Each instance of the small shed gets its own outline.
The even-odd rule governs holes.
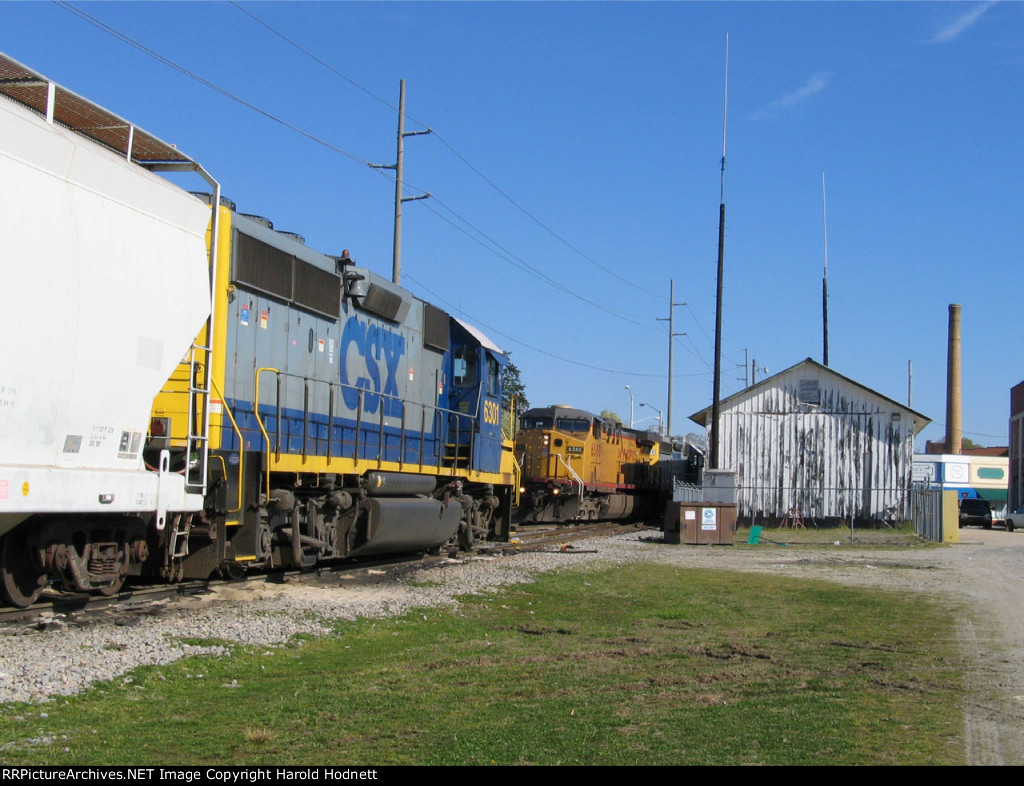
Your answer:
[[[932,421],[923,415],[809,358],[720,401],[718,448],[720,469],[736,471],[738,515],[745,520],[771,523],[796,514],[819,523],[833,524],[910,518],[909,493],[912,482],[915,436]],[[707,429],[711,438],[711,406],[691,415],[691,419]]]

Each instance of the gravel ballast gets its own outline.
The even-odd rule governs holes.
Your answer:
[[[655,562],[683,567],[749,571],[877,588],[911,597],[919,595],[948,605],[957,622],[957,645],[969,671],[963,704],[969,765],[1024,764],[1024,734],[1019,719],[1024,700],[1024,678],[1017,665],[1024,659],[1024,584],[1019,579],[1024,561],[1024,532],[971,530],[960,533],[967,541],[948,548],[862,548],[842,542],[815,548],[676,546],[662,544],[659,532],[641,531],[579,542],[578,552],[529,552],[508,556],[477,556],[394,577],[375,570],[372,581],[311,582],[303,576],[283,585],[255,582],[225,585],[212,594],[169,603],[157,613],[121,613],[80,626],[77,621],[56,618],[43,625],[0,631],[0,703],[29,702],[41,704],[35,711],[44,718],[49,698],[77,693],[98,680],[132,680],[129,671],[139,665],[168,663],[190,655],[211,654],[228,657],[235,646],[275,646],[297,634],[326,635],[331,620],[396,616],[416,608],[451,607],[461,595],[488,592],[505,585],[531,581],[536,573],[591,564],[609,565],[638,562]],[[219,646],[194,646],[184,642],[221,641]]]
[[[329,620],[397,616],[417,607],[451,606],[459,595],[483,592],[508,584],[528,582],[532,574],[599,560],[620,562],[641,560],[652,547],[640,541],[640,535],[650,540],[652,533],[634,533],[600,541],[600,548],[572,553],[525,552],[511,556],[477,557],[450,561],[425,573],[417,572],[370,586],[310,586],[299,578],[281,586],[264,583],[225,585],[211,594],[169,603],[157,613],[115,614],[112,620],[93,619],[81,626],[58,615],[38,624],[0,634],[0,702],[43,702],[54,696],[75,694],[94,682],[117,679],[137,666],[164,664],[193,655],[228,655],[228,646],[194,646],[181,641],[217,639],[240,645],[267,646],[282,644],[297,634],[326,635]]]

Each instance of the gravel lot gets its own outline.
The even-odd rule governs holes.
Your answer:
[[[1024,532],[961,530],[962,543],[942,549],[863,550],[851,545],[806,548],[766,546],[757,549],[663,546],[657,533],[639,532],[583,543],[597,553],[531,553],[508,557],[480,557],[446,564],[430,572],[430,586],[411,586],[408,578],[373,582],[342,581],[331,586],[318,586],[298,580],[285,584],[250,583],[229,586],[212,595],[166,604],[158,614],[115,615],[111,620],[80,627],[55,619],[49,626],[0,635],[0,702],[21,701],[45,702],[49,697],[76,692],[94,681],[116,679],[137,665],[165,663],[185,656],[223,649],[183,645],[179,639],[215,638],[259,645],[275,645],[300,632],[319,634],[327,628],[318,620],[399,614],[411,608],[452,604],[459,594],[483,592],[505,584],[529,581],[532,574],[598,560],[605,562],[650,561],[697,567],[763,572],[925,594],[948,602],[956,611],[959,647],[972,666],[964,700],[970,765],[1024,765],[1024,674],[1019,667],[1024,651]]]

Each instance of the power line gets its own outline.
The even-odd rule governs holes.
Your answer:
[[[371,162],[342,149],[311,133],[306,131],[263,109],[173,61],[64,0],[52,0],[59,6],[121,41],[222,95],[303,136],[347,157],[352,160],[370,167],[393,183],[395,177],[373,166]],[[447,205],[435,197],[435,201],[502,252],[491,251],[507,261],[517,260],[520,269],[533,275],[561,291],[609,314],[638,326],[650,329],[655,328],[635,321],[630,316],[642,319],[640,315],[629,315],[599,304],[572,291],[506,249]],[[370,96],[392,108],[388,102],[380,98],[276,30],[233,1],[233,6],[316,61]],[[458,228],[435,211],[431,211],[453,226]],[[462,159],[466,164],[483,177],[469,162]],[[493,187],[501,192],[494,184],[487,181]],[[445,141],[446,146],[458,155]]]
[[[434,137],[476,175],[513,206],[553,237],[582,258],[609,275],[630,286],[655,297],[661,297],[661,295],[640,285],[594,259],[565,238],[528,210],[494,182],[449,143],[436,129],[407,113],[405,117],[427,128],[431,128]],[[266,29],[350,84],[396,112],[398,110],[391,103],[364,87],[263,20],[234,1],[230,0],[231,5],[248,16]]]
[[[369,166],[370,162],[286,121],[176,63],[71,4],[62,0],[52,0],[55,4],[114,37],[227,98],[240,104],[310,140],[359,163]]]
[[[1007,439],[1008,435],[1004,433],[999,435],[993,434],[987,434],[979,432],[970,432],[965,429],[961,432],[965,435],[969,434],[973,436],[985,437],[995,439]],[[946,428],[946,424],[936,421],[932,421],[929,425],[938,427],[944,430]]]
[[[434,201],[472,229],[494,247],[489,247],[479,239],[464,230],[433,209],[432,205],[426,204],[426,208],[458,230],[496,255],[531,275],[535,276],[549,285],[576,299],[617,318],[643,328],[659,332],[657,326],[635,321],[634,316],[602,305],[581,295],[552,278],[504,247],[491,237],[462,217],[435,195]]]
[[[277,36],[353,86],[397,113],[398,108],[385,99],[377,95],[336,69],[327,62],[282,33],[260,18],[243,7],[233,0],[229,0],[230,4],[272,33]],[[407,114],[408,119],[416,120]]]
[[[470,314],[465,314],[473,323],[528,349],[565,363],[606,373],[610,373],[633,377],[658,378],[665,378],[666,374],[657,374],[632,372],[597,366],[557,355],[549,351],[524,342],[485,322]],[[462,309],[453,304],[438,293],[432,290],[421,281],[406,271],[405,276],[414,282],[424,291],[428,293],[438,302],[445,304],[449,309],[463,313]],[[705,372],[700,374],[674,375],[676,378],[706,376]]]
[[[207,79],[139,42],[65,0],[53,0],[54,4],[75,15],[113,37],[221,95],[314,142],[353,161],[371,167],[371,162],[287,121]],[[562,292],[617,318],[646,329],[657,330],[655,326],[636,321],[645,317],[606,307],[566,287],[510,251],[443,202],[435,197],[436,202],[480,237],[474,236],[431,208],[432,212],[447,223],[504,260]],[[489,186],[545,230],[580,256],[611,275],[641,290],[657,296],[654,292],[638,286],[591,258],[537,218],[488,178],[442,137],[434,133],[448,149]],[[392,104],[348,77],[232,0],[231,4],[259,24],[358,89],[391,109],[395,109]],[[393,183],[394,177],[378,169],[374,170]],[[690,308],[695,321],[706,337],[706,332]],[[697,349],[697,357],[706,363]]]

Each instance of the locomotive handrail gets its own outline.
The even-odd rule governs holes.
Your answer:
[[[264,449],[267,459],[267,465],[265,474],[266,478],[266,499],[269,503],[270,498],[269,445],[269,437],[260,414],[259,405],[259,394],[260,388],[259,381],[260,375],[264,372],[272,372],[279,376],[281,370],[271,367],[264,367],[256,370],[255,376],[254,409],[256,420],[264,439]],[[279,435],[279,420],[278,418],[278,437]]]
[[[263,438],[268,470],[270,465],[270,438],[260,403],[260,377],[265,371],[275,375],[275,401],[273,405],[276,419],[274,445],[275,461],[281,460],[282,403],[282,378],[301,380],[303,384],[302,427],[302,448],[297,454],[286,448],[288,455],[301,455],[304,464],[309,457],[309,439],[320,440],[317,436],[310,436],[309,425],[310,418],[311,382],[327,385],[327,426],[325,456],[329,463],[334,457],[334,427],[337,422],[335,410],[336,390],[352,391],[356,394],[355,421],[351,460],[357,463],[363,460],[360,453],[365,434],[377,433],[377,455],[374,459],[379,465],[387,460],[386,451],[396,435],[398,439],[398,463],[402,468],[406,464],[407,424],[407,406],[419,407],[421,411],[417,468],[421,471],[427,466],[439,472],[446,467],[453,476],[459,467],[460,457],[458,453],[464,429],[471,435],[474,415],[467,413],[380,393],[372,393],[379,398],[376,425],[366,418],[365,397],[372,392],[365,388],[293,374],[271,367],[262,367],[255,372],[254,415]],[[427,438],[426,427],[428,409],[432,412],[431,418],[434,436],[433,463],[424,463]],[[453,436],[455,452],[451,467],[445,466],[445,446]],[[387,417],[398,418],[397,434],[388,434],[385,421]],[[465,469],[472,469],[473,444],[471,438],[467,445],[469,452],[465,457]],[[385,415],[387,408],[400,410],[400,414]],[[244,441],[240,432],[236,431],[240,444]],[[269,498],[269,476],[266,490]],[[384,402],[396,402],[389,407]]]
[[[584,488],[583,487],[583,482],[580,476],[573,470],[571,466],[560,453],[554,453],[557,459],[565,468],[568,474],[574,478],[578,487],[577,495],[582,502]]]
[[[514,481],[512,493],[513,497],[512,501],[514,506],[518,506],[520,501],[520,490],[522,482],[522,468],[520,462],[516,457],[514,451],[510,451],[513,463],[513,477]]]
[[[240,429],[215,379],[211,378],[212,388],[220,399],[223,410],[228,417],[238,441],[240,448],[244,445],[244,440]],[[241,511],[243,506],[243,490],[244,462],[239,460],[239,474],[237,486],[238,490],[237,499],[237,507],[234,509],[229,509],[226,513],[237,513]],[[224,474],[226,480],[227,478],[226,463],[224,466]]]

